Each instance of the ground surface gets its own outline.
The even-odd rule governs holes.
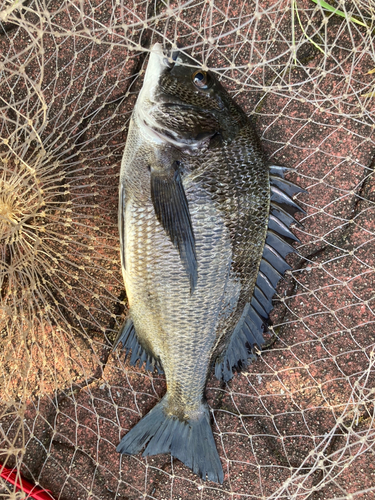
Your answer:
[[[3,182],[14,183],[24,227],[13,239],[2,239],[2,288],[0,318],[3,342],[2,365],[1,455],[3,463],[17,468],[26,478],[49,489],[56,499],[189,499],[298,498],[315,500],[333,498],[375,499],[374,426],[375,295],[374,284],[375,187],[373,173],[375,154],[374,119],[375,98],[361,96],[372,91],[373,76],[366,73],[375,66],[370,31],[339,16],[327,17],[308,0],[298,2],[300,19],[307,32],[305,37],[295,17],[294,35],[290,2],[260,3],[192,2],[185,8],[149,3],[133,4],[129,12],[125,4],[64,2],[34,3],[4,19],[4,33],[0,34],[2,65],[2,134]],[[222,486],[200,480],[180,462],[169,457],[121,457],[114,451],[120,439],[165,393],[165,378],[128,365],[120,351],[113,353],[110,348],[127,310],[120,270],[117,229],[117,194],[118,176],[129,116],[140,87],[148,46],[164,39],[178,41],[200,60],[212,50],[209,68],[225,68],[223,82],[253,119],[269,161],[296,169],[287,176],[308,191],[297,198],[306,213],[298,230],[298,255],[289,257],[292,269],[280,286],[272,317],[274,335],[258,360],[227,385],[219,383],[212,374],[207,383],[207,399],[212,410],[214,435],[226,477]],[[298,41],[296,60],[290,48],[293,39]],[[23,182],[13,181],[9,172],[15,172]],[[3,488],[5,499],[12,489],[7,485]],[[312,39],[324,49],[324,54],[311,43]],[[30,216],[24,206],[36,207]],[[11,222],[4,221],[4,236]],[[34,174],[23,162],[34,165]]]

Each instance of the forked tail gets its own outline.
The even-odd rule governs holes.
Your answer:
[[[175,416],[166,414],[164,410],[166,406],[166,395],[164,398],[123,437],[116,451],[123,454],[137,454],[146,446],[143,456],[155,455],[162,453],[168,453],[177,458],[203,479],[207,478],[212,481],[223,483],[223,471],[211,429],[209,411],[207,405],[202,405],[202,410],[197,418],[186,420],[181,420]]]

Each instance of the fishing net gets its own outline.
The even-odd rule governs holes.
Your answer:
[[[372,1],[263,0],[145,1],[109,0],[1,0],[0,25],[0,457],[2,476],[0,498],[26,498],[29,485],[50,490],[54,499],[285,499],[371,499],[375,497],[374,442],[375,306],[374,277],[375,195],[374,166],[375,50],[374,45],[375,9]],[[130,365],[121,351],[110,349],[128,310],[120,269],[117,206],[119,171],[130,115],[141,85],[150,47],[158,41],[168,48],[181,46],[198,62],[212,70],[253,120],[270,162],[293,168],[287,177],[307,190],[296,198],[306,214],[300,217],[298,255],[289,256],[290,270],[277,290],[270,338],[259,359],[226,385],[209,376],[206,395],[212,412],[213,430],[225,475],[223,486],[201,480],[179,461],[165,454],[153,457],[119,456],[114,450],[122,437],[165,393],[165,377]]]

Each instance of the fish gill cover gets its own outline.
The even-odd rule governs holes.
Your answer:
[[[144,2],[4,1],[0,5],[0,284],[0,461],[6,478],[10,470],[61,499],[167,498],[238,499],[372,498],[375,490],[374,447],[374,329],[374,160],[375,54],[373,43],[375,12],[371,2],[359,1],[326,3],[316,0]],[[224,471],[224,485],[203,482],[181,463],[167,455],[121,457],[114,451],[121,437],[166,393],[164,376],[134,367],[110,348],[128,311],[121,274],[117,220],[118,178],[130,115],[142,83],[148,51],[156,41],[168,48],[179,45],[199,63],[212,70],[254,122],[265,152],[272,162],[294,168],[286,177],[307,190],[309,195],[298,195],[298,202],[306,212],[296,233],[301,241],[289,262],[292,268],[278,288],[267,347],[256,363],[224,385],[211,375],[207,384],[208,403],[212,411],[214,437]],[[2,498],[22,498],[18,482],[1,481]]]

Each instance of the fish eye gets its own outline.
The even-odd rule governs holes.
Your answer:
[[[192,76],[192,80],[194,84],[198,89],[202,89],[204,90],[208,88],[209,79],[209,75],[205,71],[201,70],[198,70],[194,72]]]

